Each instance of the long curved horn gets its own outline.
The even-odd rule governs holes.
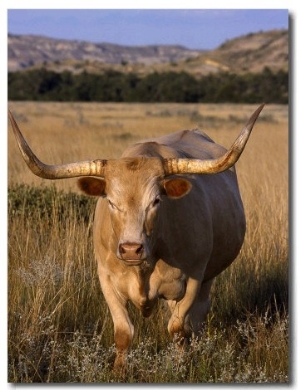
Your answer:
[[[239,135],[229,150],[222,156],[216,159],[207,160],[191,159],[184,158],[180,159],[170,158],[164,160],[164,167],[165,175],[180,174],[210,174],[222,172],[233,166],[238,160],[243,151],[251,133],[253,127],[257,119],[265,104],[261,104],[252,115]]]
[[[60,165],[48,165],[41,162],[32,151],[23,136],[11,112],[9,110],[9,117],[19,148],[24,159],[31,171],[38,176],[47,179],[56,179],[71,178],[83,176],[98,176],[105,177],[105,167],[107,164],[107,160],[97,159],[99,160],[82,161]]]

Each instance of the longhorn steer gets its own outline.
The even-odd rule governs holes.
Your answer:
[[[172,312],[167,326],[170,335],[176,339],[188,338],[192,332],[198,333],[209,309],[209,294],[214,277],[231,264],[238,254],[243,243],[245,231],[245,217],[234,166],[244,148],[256,120],[263,108],[262,104],[253,114],[231,148],[227,151],[212,141],[205,133],[198,131],[181,131],[174,134],[143,141],[128,148],[118,160],[96,160],[53,166],[43,164],[32,152],[22,135],[11,113],[10,120],[22,154],[27,164],[34,174],[47,179],[56,179],[85,176],[79,180],[79,186],[85,193],[99,197],[95,211],[93,235],[95,252],[101,286],[113,319],[116,350],[115,368],[124,367],[127,351],[133,338],[134,330],[125,305],[130,300],[146,317],[150,315],[156,301],[160,298],[166,299]]]

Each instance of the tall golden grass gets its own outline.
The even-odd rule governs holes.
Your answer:
[[[244,245],[236,261],[216,279],[212,293],[212,307],[203,339],[192,341],[191,348],[179,360],[166,330],[166,309],[161,302],[151,319],[144,319],[130,306],[130,310],[136,330],[128,371],[125,377],[119,378],[109,369],[114,352],[112,322],[98,283],[91,239],[94,199],[87,200],[79,194],[75,180],[62,180],[54,183],[37,178],[26,168],[10,129],[8,134],[9,222],[8,242],[9,250],[9,357],[8,380],[12,382],[146,382],[151,383],[194,382],[275,382],[289,382],[288,300],[288,108],[284,106],[266,106],[236,167],[247,220],[247,231]],[[46,163],[58,163],[95,158],[118,158],[125,147],[139,139],[170,133],[182,129],[200,127],[219,144],[229,147],[256,106],[244,105],[158,104],[13,103],[8,104],[34,152]]]

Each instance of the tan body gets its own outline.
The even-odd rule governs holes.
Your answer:
[[[113,182],[114,190],[118,195],[120,208],[125,209],[120,213],[128,213],[130,221],[125,225],[115,227],[111,217],[112,212],[106,198],[100,198],[96,207],[94,223],[94,244],[96,257],[98,261],[100,282],[114,321],[116,346],[119,354],[115,365],[123,365],[126,351],[130,344],[133,334],[133,326],[128,316],[126,304],[129,299],[146,316],[150,315],[152,307],[158,298],[167,299],[173,313],[169,321],[168,329],[171,335],[188,336],[193,332],[198,332],[209,308],[209,292],[212,279],[229,265],[236,257],[242,245],[245,231],[245,219],[242,202],[239,193],[236,176],[233,168],[217,175],[184,175],[192,185],[188,194],[179,198],[170,198],[166,195],[162,195],[160,204],[149,239],[143,231],[145,227],[139,225],[138,219],[144,221],[143,212],[153,197],[149,196],[158,177],[164,176],[159,163],[155,171],[153,161],[143,159],[136,170],[129,169],[126,163],[120,164],[112,170],[112,178],[110,171],[106,172],[106,182]],[[155,142],[138,144],[124,152],[123,157],[193,157],[203,159],[219,157],[224,153],[224,149],[208,140],[206,136],[196,131],[184,131],[169,136],[156,139]],[[136,266],[129,266],[117,256],[120,239],[127,242],[143,242],[149,253],[143,264]],[[146,202],[141,205],[141,199]],[[121,221],[118,217],[117,224]]]
[[[113,319],[116,348],[115,368],[124,367],[127,351],[132,341],[134,330],[125,304],[131,300],[144,316],[149,316],[158,298],[166,299],[172,312],[168,324],[168,330],[172,337],[178,340],[188,338],[192,332],[198,333],[209,309],[209,294],[213,279],[235,260],[242,245],[245,232],[245,216],[239,192],[234,165],[243,151],[255,122],[264,105],[261,105],[253,114],[236,140],[228,151],[213,142],[206,134],[199,131],[183,131],[170,135],[138,143],[127,149],[119,160],[92,160],[60,165],[46,165],[35,156],[24,139],[11,113],[10,118],[22,155],[32,172],[39,176],[49,179],[80,177],[79,186],[85,193],[99,197],[96,208],[94,222],[94,246],[101,286]]]

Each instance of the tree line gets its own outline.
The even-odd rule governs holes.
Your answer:
[[[261,73],[248,73],[240,75],[225,72],[216,74],[211,74],[198,79],[185,72],[166,72],[162,73],[154,72],[145,76],[140,76],[133,73],[125,73],[109,70],[102,74],[93,74],[85,72],[74,74],[68,71],[59,73],[41,68],[42,69],[8,73],[8,100],[58,101],[73,101],[124,102],[156,102],[217,103],[256,103],[260,102],[286,104],[288,103],[288,73],[284,71],[272,72],[269,68],[265,68]]]

